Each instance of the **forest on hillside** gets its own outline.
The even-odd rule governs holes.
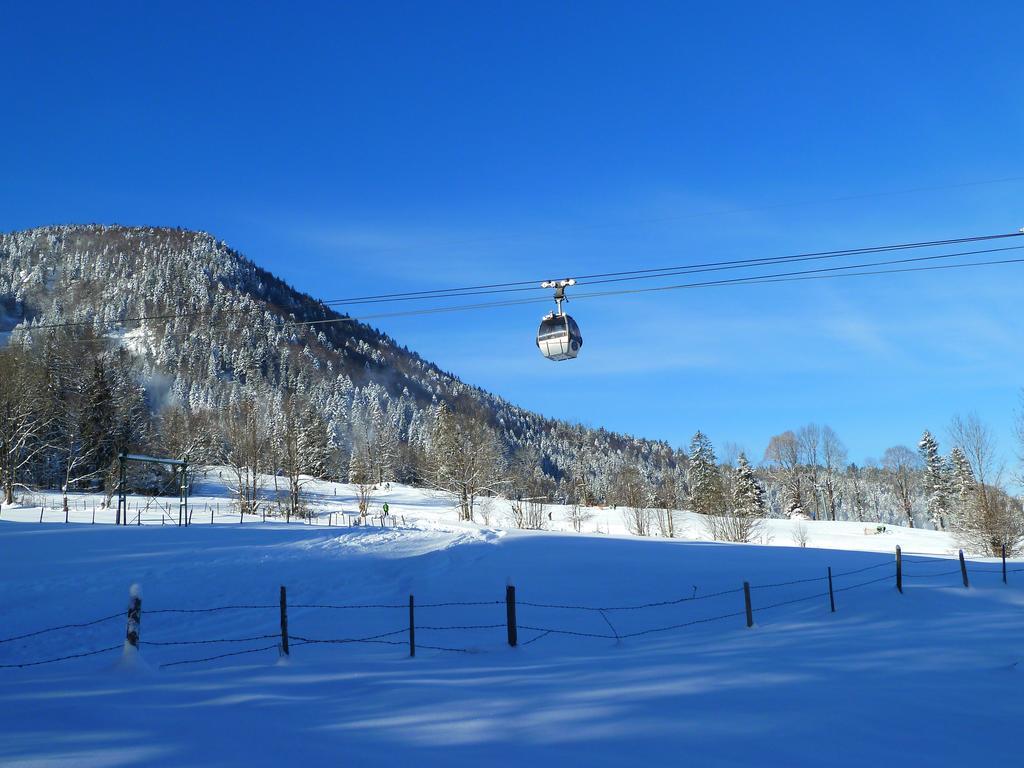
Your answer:
[[[166,455],[230,467],[239,507],[249,512],[266,506],[289,515],[303,515],[303,484],[313,477],[353,482],[368,496],[378,483],[400,481],[448,492],[464,520],[479,516],[478,499],[498,494],[515,500],[512,525],[543,527],[545,503],[568,503],[577,517],[594,504],[619,505],[629,528],[638,535],[676,536],[672,510],[686,508],[706,515],[716,539],[753,541],[760,517],[790,516],[950,529],[976,551],[1017,550],[1024,532],[1020,500],[1009,496],[989,429],[973,417],[953,420],[948,454],[928,431],[861,467],[849,462],[841,439],[831,428],[809,425],[773,436],[763,456],[748,456],[729,444],[716,449],[701,431],[683,448],[544,418],[458,380],[385,336],[294,290],[208,235],[183,230],[89,226],[46,228],[0,236],[0,330],[7,339],[0,351],[0,484],[6,504],[27,488],[115,489],[117,456],[122,450]],[[153,469],[136,469],[130,478],[133,487],[157,493],[168,481]]]

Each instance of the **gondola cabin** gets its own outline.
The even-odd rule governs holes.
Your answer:
[[[583,343],[583,339],[578,326],[572,317],[562,312],[562,303],[566,300],[565,289],[576,284],[575,279],[568,278],[562,280],[546,281],[541,284],[541,288],[555,289],[554,300],[557,308],[542,319],[537,335],[536,342],[539,349],[546,358],[555,361],[561,361],[576,358]]]
[[[561,361],[576,358],[583,343],[582,336],[578,326],[570,315],[557,313],[550,313],[542,319],[537,335],[536,343],[542,354],[547,358],[554,361]]]

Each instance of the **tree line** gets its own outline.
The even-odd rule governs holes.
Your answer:
[[[488,519],[493,498],[511,499],[508,523],[525,528],[543,528],[551,521],[544,507],[553,503],[564,504],[573,527],[582,531],[595,504],[621,507],[624,524],[635,535],[679,536],[676,509],[700,513],[714,539],[752,542],[762,535],[762,520],[778,516],[947,529],[972,550],[992,554],[1018,551],[1024,534],[1022,503],[1005,489],[1006,477],[991,430],[975,416],[952,419],[949,454],[943,454],[933,433],[925,429],[916,448],[890,446],[878,462],[850,463],[840,437],[829,426],[808,425],[772,436],[758,466],[731,444],[718,456],[710,439],[698,430],[686,448],[672,451],[672,462],[657,466],[610,454],[579,454],[572,465],[553,472],[539,445],[510,445],[472,397],[443,401],[421,413],[412,430],[384,399],[358,401],[342,433],[312,398],[300,391],[286,370],[283,386],[241,389],[217,411],[170,402],[155,410],[132,355],[124,347],[96,344],[94,336],[49,334],[32,346],[10,345],[0,350],[0,486],[5,504],[14,502],[17,489],[103,490],[110,497],[117,489],[117,455],[123,451],[156,453],[226,467],[226,481],[242,513],[306,514],[303,486],[315,478],[349,482],[358,489],[360,512],[367,513],[373,492],[384,482],[401,481],[448,493],[462,520]],[[157,493],[172,480],[156,466],[132,467],[129,481],[135,490]]]

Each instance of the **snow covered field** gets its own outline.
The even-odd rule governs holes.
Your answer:
[[[863,523],[808,523],[808,549],[794,546],[792,521],[770,521],[767,546],[715,544],[687,515],[686,539],[664,540],[591,533],[623,530],[618,511],[602,509],[587,533],[506,531],[458,522],[443,500],[400,485],[375,498],[406,523],[395,528],[237,522],[214,477],[198,488],[192,528],[161,525],[156,511],[143,527],[91,524],[91,499],[71,514],[71,525],[54,509],[38,524],[38,508],[3,508],[0,523],[2,638],[123,613],[131,583],[143,586],[142,649],[138,664],[122,664],[120,650],[34,667],[0,669],[0,764],[5,765],[555,765],[965,765],[1016,761],[1016,728],[1024,709],[1019,661],[1024,657],[1024,571],[1014,562],[1005,587],[995,562],[970,562],[971,588],[961,584],[953,543],[942,533],[890,527],[884,535],[865,535]],[[0,644],[0,664],[16,664],[121,645],[125,622],[120,615],[107,621]],[[349,487],[317,484],[321,514],[356,508]],[[281,662],[277,650],[279,585],[288,586],[291,658]],[[505,585],[516,585],[520,648],[506,646]],[[908,555],[902,596],[894,588],[892,551],[899,543]],[[407,657],[408,595],[416,597],[417,656]],[[752,584],[755,627],[745,627],[742,581]],[[837,613],[830,614],[823,577],[829,565],[835,574]],[[197,511],[220,500],[223,512],[213,525]],[[265,650],[193,664],[177,662],[260,648]],[[236,605],[270,606],[202,612],[160,612]],[[380,635],[374,643],[305,643]],[[252,637],[241,643],[162,644]],[[321,608],[317,605],[388,605],[396,608]]]
[[[930,530],[912,530],[888,524],[886,534],[874,537],[875,524],[854,522],[820,522],[805,520],[807,546],[892,553],[898,544],[908,551],[937,554],[956,554],[956,545],[948,535]],[[370,515],[379,516],[383,503],[388,503],[391,515],[406,525],[431,528],[459,526],[453,505],[442,494],[392,483],[389,488],[372,494]],[[189,502],[193,525],[262,523],[262,516],[246,515],[241,521],[225,484],[228,470],[214,467],[197,476]],[[359,509],[354,486],[313,480],[303,487],[303,494],[314,516],[311,524],[346,526]],[[0,515],[1,520],[29,522],[42,522],[64,523],[61,495],[52,491],[30,494],[14,507],[3,506]],[[178,499],[173,497],[133,497],[129,497],[129,520],[134,526],[141,516],[142,525],[176,525],[178,518]],[[115,519],[116,497],[107,509],[102,494],[70,494],[68,521],[76,523],[112,524]],[[583,524],[583,534],[628,535],[622,511],[611,507],[588,508],[589,519]],[[478,519],[484,527],[508,528],[509,503],[499,499],[480,499],[477,505]],[[796,546],[795,530],[798,524],[789,520],[767,520],[759,543],[781,546]],[[679,539],[707,541],[711,539],[700,515],[676,511],[676,534]],[[573,533],[566,505],[547,505],[546,531]],[[266,493],[272,493],[272,480],[263,479]],[[275,505],[265,505],[269,515]]]

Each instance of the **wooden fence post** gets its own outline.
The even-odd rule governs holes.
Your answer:
[[[515,587],[509,584],[506,589],[507,638],[510,647],[517,647],[517,628]]]
[[[962,548],[959,552],[959,558],[960,566],[964,588],[968,588],[969,586],[968,576],[963,552]]]
[[[40,510],[40,514],[39,523],[43,523],[43,517],[44,507],[41,506]]]
[[[130,600],[127,615],[126,638],[125,652],[128,653],[130,648],[138,652],[140,633],[142,603],[140,586],[136,584],[131,586],[130,593]]]
[[[901,549],[898,544],[896,547],[896,586],[898,591],[902,594],[903,591],[902,586],[902,560]]]
[[[834,597],[832,575],[831,567],[828,567],[828,581],[830,604],[832,613],[836,612],[835,602]]]
[[[1008,583],[1007,582],[1006,555],[1006,549],[1005,544],[1001,546],[1002,562],[1002,579],[1004,584]]]
[[[743,583],[746,617],[746,624],[748,628],[753,627],[753,619],[751,598],[749,581]]]
[[[415,630],[414,607],[414,596],[410,594],[409,599],[409,653],[410,657],[415,657]]]
[[[287,611],[286,588],[282,585],[280,588],[280,617],[281,649],[283,656],[289,656],[289,641],[288,630]]]

